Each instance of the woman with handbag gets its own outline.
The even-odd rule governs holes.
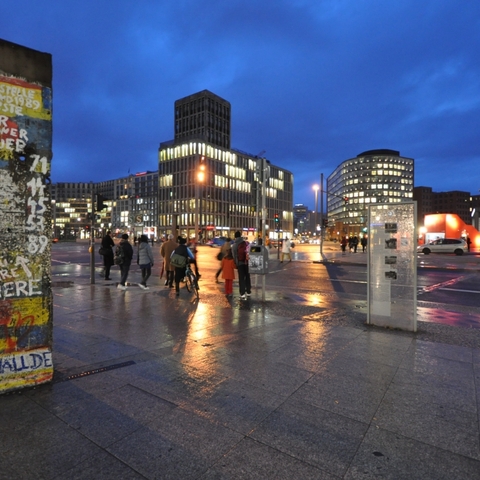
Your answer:
[[[106,235],[103,238],[101,242],[100,253],[103,257],[104,269],[104,280],[111,280],[110,275],[110,271],[111,267],[114,263],[114,255],[112,247],[116,246],[111,236],[111,231],[107,231]]]
[[[137,262],[141,268],[142,278],[142,282],[138,284],[141,289],[148,290],[147,281],[151,274],[151,270],[154,264],[153,253],[147,236],[143,234],[138,238]]]

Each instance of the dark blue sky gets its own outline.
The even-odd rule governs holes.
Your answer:
[[[207,88],[232,104],[232,147],[255,154],[264,150],[270,162],[294,172],[294,202],[314,206],[313,184],[319,182],[321,172],[327,177],[339,163],[368,149],[389,148],[415,159],[415,186],[431,186],[435,191],[460,190],[478,194],[480,187],[480,6],[479,0],[361,0],[158,0],[118,1],[18,0],[3,10],[0,38],[54,55],[54,138],[53,181],[102,181],[145,170],[156,170],[159,143],[173,138],[173,101]]]

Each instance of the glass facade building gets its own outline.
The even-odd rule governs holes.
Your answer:
[[[92,224],[92,197],[96,209],[96,194],[103,195],[106,208],[95,212],[93,227],[95,237],[103,237],[108,229],[116,235],[127,233],[134,237],[144,233],[150,238],[157,238],[158,202],[158,172],[147,171],[134,174],[122,178],[95,183],[59,183],[51,185],[51,192],[53,208],[52,216],[54,229],[54,236],[59,239],[86,238],[90,236],[89,228]]]
[[[242,152],[213,146],[200,141],[179,144],[162,143],[159,152],[159,229],[162,234],[175,233],[193,237],[197,228],[203,238],[211,238],[215,236],[232,236],[236,230],[243,231],[245,236],[249,235],[256,236],[257,212],[261,215],[257,194],[259,175],[257,171],[257,164],[260,159]],[[268,237],[276,238],[277,234],[292,236],[293,228],[293,173],[268,163],[268,170],[265,195],[266,201],[265,223]],[[277,212],[281,224],[275,229],[274,218]],[[199,179],[199,172],[203,172],[203,180]]]
[[[288,235],[291,239],[293,231],[293,174],[266,161],[267,169],[258,169],[265,159],[230,147],[231,106],[229,102],[208,91],[208,89],[175,101],[174,140],[161,143],[159,148],[158,193],[158,220],[159,232],[163,235],[171,233],[206,239],[218,236],[232,236],[236,230],[243,231],[245,236],[255,237],[260,228],[261,222],[265,222],[266,234],[272,238]],[[263,173],[266,177],[265,200],[265,211],[261,211],[261,182]],[[277,213],[280,222],[273,222]]]
[[[395,203],[407,201],[411,201],[413,197],[414,173],[414,159],[400,156],[400,152],[392,150],[383,149],[367,151],[341,163],[327,179],[327,204],[329,227],[333,231],[331,236],[340,235],[359,235],[366,226],[368,219],[368,205],[376,203]]]

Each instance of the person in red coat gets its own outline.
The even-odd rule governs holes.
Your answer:
[[[234,260],[231,249],[226,252],[226,253],[221,262],[222,273],[222,277],[225,281],[225,293],[227,297],[233,295],[233,281],[235,278],[235,270],[236,266]]]

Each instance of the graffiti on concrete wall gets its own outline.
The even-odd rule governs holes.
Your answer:
[[[0,245],[1,249],[0,264],[0,393],[14,389],[50,381],[53,376],[52,349],[52,301],[50,268],[51,212],[49,189],[51,156],[51,89],[13,76],[0,75]]]

